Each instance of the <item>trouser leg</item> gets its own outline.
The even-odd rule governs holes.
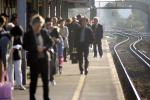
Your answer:
[[[55,67],[51,65],[50,68],[50,81],[53,81],[54,79],[53,74],[54,68]]]
[[[11,86],[14,86],[14,68],[13,64],[15,63],[8,62],[8,66],[7,70],[9,79],[9,82],[11,82]]]
[[[44,100],[49,100],[49,95],[48,97],[49,93],[49,89],[48,82],[49,84],[48,77],[48,65],[47,60],[46,62],[43,58],[42,61],[42,62],[40,66],[42,78],[43,84],[43,89],[44,93],[43,94]]]
[[[69,47],[70,58],[71,60],[71,56],[73,49],[73,43],[71,43],[70,42]]]
[[[83,54],[81,50],[79,50],[78,53],[79,65],[80,72],[81,71],[83,71]]]
[[[96,43],[93,43],[93,44],[94,56],[97,56],[97,50],[96,45],[97,47]]]
[[[64,62],[66,59],[66,49],[68,48],[64,48],[63,54],[64,58]]]
[[[102,45],[103,44],[99,43],[98,44],[99,55],[102,56],[103,54],[102,49]]]
[[[35,96],[37,84],[38,72],[38,67],[40,66],[30,65],[30,69],[31,73],[30,75],[31,79],[30,84],[30,100],[36,100],[34,94]],[[38,65],[38,64],[37,63],[37,65]]]
[[[19,60],[14,61],[15,74],[16,84],[17,85],[22,85],[22,76],[21,63],[22,63],[21,59]]]
[[[88,57],[89,53],[89,49],[85,50],[84,49],[84,53],[85,65],[84,64],[85,71],[87,69],[89,64]]]

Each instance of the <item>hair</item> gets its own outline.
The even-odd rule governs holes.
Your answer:
[[[87,23],[89,20],[87,17],[83,17],[82,20],[85,19]]]
[[[59,23],[64,21],[62,18],[59,22]]]
[[[12,17],[11,20],[11,22],[16,19],[18,18],[16,17]]]
[[[4,22],[5,18],[2,16],[0,16],[0,24],[1,22],[4,26],[5,20]]]
[[[45,22],[44,18],[43,17],[39,15],[36,15],[32,17],[30,23],[31,26],[39,22],[40,24],[41,22],[41,26],[43,26]]]
[[[53,20],[55,18],[56,20],[57,21],[58,21],[57,17],[54,17],[53,16]]]
[[[14,27],[16,26],[11,22],[9,23],[8,23],[6,27],[7,31],[9,31]]]
[[[78,17],[76,18],[82,18],[82,15],[80,14],[76,16]]]
[[[29,13],[32,14],[33,13],[38,14],[38,11],[37,10],[33,10]]]
[[[71,18],[67,18],[66,21],[67,22],[71,22],[72,21]]]
[[[95,20],[96,19],[99,23],[99,18],[97,17],[92,18]]]
[[[52,18],[48,17],[45,19],[45,23],[50,22],[54,21],[53,20]]]
[[[24,32],[22,27],[19,25],[17,25],[10,30],[10,34],[14,35],[12,36],[18,36],[16,35],[22,36],[23,32]]]

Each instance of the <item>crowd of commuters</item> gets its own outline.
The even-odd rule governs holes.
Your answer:
[[[63,62],[67,62],[67,55],[71,55],[69,57],[70,61],[72,58],[72,52],[77,51],[78,53],[79,66],[80,74],[88,75],[88,67],[89,63],[88,59],[89,51],[89,47],[93,45],[94,57],[97,57],[97,52],[96,47],[98,44],[98,48],[100,57],[103,57],[101,40],[103,37],[103,27],[98,22],[98,18],[94,17],[94,21],[93,25],[89,23],[88,18],[83,16],[80,14],[71,18],[65,20],[61,18],[54,17],[53,19],[48,17],[44,19],[42,16],[40,16],[36,10],[32,10],[30,14],[30,19],[29,17],[30,24],[28,27],[28,31],[24,33],[22,27],[17,24],[17,17],[13,16],[10,22],[6,26],[6,20],[8,16],[5,14],[1,14],[0,19],[0,81],[2,74],[3,70],[8,72],[9,80],[12,85],[12,91],[14,88],[14,71],[15,75],[16,85],[20,86],[21,91],[26,89],[22,84],[22,76],[21,63],[22,65],[21,50],[23,47],[27,52],[27,62],[30,69],[30,80],[31,78],[30,85],[30,100],[36,100],[35,96],[37,84],[38,75],[41,74],[43,85],[43,96],[44,100],[50,100],[49,95],[49,86],[48,84],[50,80],[52,85],[56,85],[56,83],[53,76],[58,73],[58,70],[61,75],[63,67]],[[83,67],[83,56],[85,60],[84,69]],[[22,35],[24,35],[22,42]]]

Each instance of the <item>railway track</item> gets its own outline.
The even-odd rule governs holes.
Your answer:
[[[123,34],[125,35],[117,34],[127,38],[123,41],[117,44],[114,48],[114,50],[122,67],[127,78],[131,86],[135,96],[137,100],[150,100],[150,89],[149,91],[150,85],[150,75],[149,62],[150,62],[146,55],[142,54],[139,50],[138,51],[135,45],[142,40],[142,37],[136,36],[137,35]],[[128,99],[131,100],[135,100],[135,98],[131,98],[133,99]]]

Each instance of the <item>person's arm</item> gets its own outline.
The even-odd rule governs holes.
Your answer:
[[[5,68],[6,66],[7,68],[6,64],[8,59],[7,56],[8,48],[7,48],[10,40],[6,37],[5,36],[1,38],[1,55],[2,53],[1,57],[2,55],[2,60]]]
[[[45,35],[46,39],[46,46],[45,44],[46,50],[47,50],[53,46],[54,44],[54,42],[49,34],[45,32],[46,37]]]
[[[32,44],[30,40],[30,38],[31,38],[29,34],[31,33],[27,34],[29,33],[25,33],[23,39],[23,48],[28,51],[37,51],[37,45],[36,44]]]
[[[101,24],[101,40],[103,37],[103,26]]]
[[[89,28],[90,39],[89,40],[89,44],[91,44],[95,41],[95,37],[92,30],[90,29]]]

